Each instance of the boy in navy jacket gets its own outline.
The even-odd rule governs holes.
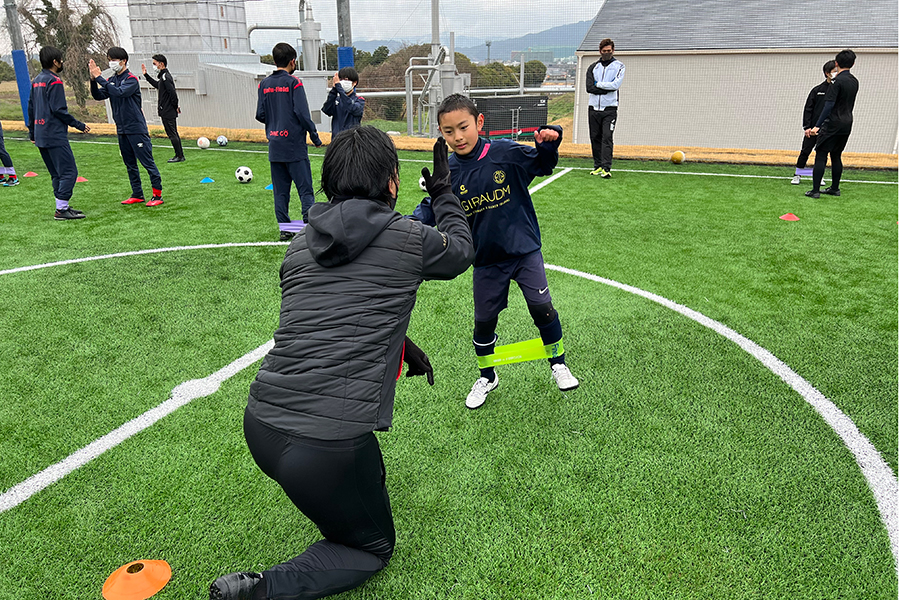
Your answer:
[[[544,269],[539,228],[528,186],[535,177],[550,175],[557,163],[562,131],[558,126],[542,126],[535,134],[535,148],[507,140],[486,140],[477,136],[485,121],[470,98],[454,93],[445,99],[438,108],[437,117],[442,135],[454,153],[449,160],[454,193],[459,197],[472,231],[475,253],[473,280],[475,319],[473,339],[477,356],[493,355],[497,336],[495,332],[500,312],[506,308],[510,281],[515,280],[522,291],[534,322],[545,346],[562,342],[562,330],[558,314],[553,306]],[[481,368],[481,376],[474,384],[466,400],[467,408],[477,408],[483,404],[488,393],[498,387],[499,379],[493,367]],[[567,367],[563,353],[549,360],[553,377],[560,391],[574,390],[580,384]]]
[[[153,195],[147,206],[157,206],[163,204],[161,176],[152,156],[152,147],[146,122],[141,106],[141,97],[139,79],[127,69],[128,53],[121,47],[111,47],[107,53],[110,68],[115,72],[108,80],[102,77],[100,68],[91,59],[89,64],[91,95],[96,100],[110,100],[114,120],[116,124],[120,151],[124,161],[132,189],[132,196],[121,203],[126,205],[144,202],[140,173],[137,164],[138,160],[148,173],[152,185]]]
[[[333,76],[333,84],[322,107],[322,112],[332,118],[331,125],[331,132],[333,137],[344,130],[359,126],[364,112],[365,100],[362,96],[357,95],[355,90],[359,82],[359,77],[354,67],[345,67]]]
[[[68,139],[68,127],[72,127],[84,133],[90,130],[87,125],[77,120],[68,113],[63,83],[58,75],[63,66],[61,50],[50,46],[40,49],[39,57],[43,70],[34,78],[28,106],[28,122],[29,138],[37,147],[50,175],[56,203],[56,210],[54,216],[55,220],[75,220],[85,218],[84,212],[70,208],[69,203],[78,174],[76,163]]]
[[[307,98],[301,82],[291,74],[297,69],[297,54],[294,48],[286,43],[277,43],[273,49],[272,54],[277,70],[261,82],[258,88],[257,120],[265,125],[274,197],[275,212],[282,242],[290,239],[305,226],[309,210],[315,202],[306,140],[308,134],[317,148],[322,145],[315,126],[311,119]],[[291,221],[289,214],[290,190],[292,181],[296,187],[301,201],[302,221]]]

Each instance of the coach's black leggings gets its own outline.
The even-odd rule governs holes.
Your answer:
[[[372,432],[351,440],[324,441],[288,436],[261,424],[249,412],[245,412],[244,429],[247,444],[258,466],[280,485],[299,510],[316,524],[325,539],[314,543],[298,556],[263,572],[267,596],[270,600],[287,600],[320,598],[355,588],[387,565],[395,546],[395,532],[385,480],[385,468],[377,439]]]

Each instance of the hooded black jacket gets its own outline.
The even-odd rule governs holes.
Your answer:
[[[250,389],[248,409],[260,422],[284,433],[322,440],[349,439],[390,427],[396,382],[401,369],[403,344],[418,287],[426,279],[451,279],[467,270],[474,257],[471,234],[458,199],[450,193],[433,200],[438,230],[402,217],[381,201],[355,198],[316,204],[310,209],[308,226],[292,241],[281,268],[282,305],[274,348],[267,354]]]

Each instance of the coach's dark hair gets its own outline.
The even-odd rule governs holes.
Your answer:
[[[321,190],[331,202],[354,197],[381,200],[391,205],[394,199],[389,190],[390,181],[398,179],[400,166],[396,149],[390,137],[382,131],[371,126],[361,126],[343,131],[334,137],[326,150],[322,166],[321,179]]]
[[[614,49],[615,49],[615,45],[612,39],[608,38],[604,38],[599,42],[598,47],[598,51],[606,46],[610,46]]]
[[[42,68],[47,69],[51,69],[54,65],[54,61],[58,61],[62,64],[63,58],[62,52],[57,48],[50,46],[42,47],[39,53],[39,58]]]
[[[111,47],[107,52],[108,58],[114,60],[123,60],[128,61],[128,53],[124,48],[120,47]]]
[[[474,102],[470,98],[458,93],[447,96],[441,103],[438,108],[437,115],[438,124],[440,125],[441,116],[447,113],[459,110],[467,111],[477,119],[480,114]]]
[[[292,60],[297,59],[297,51],[289,44],[282,42],[275,45],[272,52],[272,56],[276,67],[281,68],[286,68]]]
[[[833,60],[826,62],[823,66],[823,73],[828,74],[835,68],[836,64],[834,60]]]
[[[853,51],[849,49],[845,49],[838,53],[835,58],[835,61],[840,68],[850,69],[855,63],[856,55]]]
[[[358,84],[359,80],[359,76],[356,70],[352,67],[347,66],[340,69],[338,75],[340,80],[347,80],[352,82]]]
[[[161,63],[165,66],[167,66],[167,60],[165,56],[161,54],[157,54],[152,56],[152,59],[157,61],[157,62]]]

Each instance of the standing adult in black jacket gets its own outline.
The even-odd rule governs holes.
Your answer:
[[[166,134],[173,146],[176,155],[166,162],[172,163],[183,162],[185,158],[180,137],[178,133],[176,120],[180,112],[179,102],[173,78],[167,67],[167,58],[160,53],[152,57],[153,66],[159,78],[155,80],[148,72],[144,64],[140,65],[145,78],[151,85],[158,90],[158,114],[161,118]]]
[[[802,123],[804,132],[814,126],[818,119],[824,106],[826,93],[832,81],[835,69],[835,63],[832,59],[824,64],[823,71],[826,79],[811,90],[805,103]],[[790,183],[798,186],[801,181],[801,175],[799,171],[806,168],[808,159],[816,143],[816,137],[804,135],[801,151],[797,160],[795,174]]]
[[[426,355],[405,337],[418,287],[426,279],[451,279],[467,270],[474,256],[471,234],[459,201],[451,191],[447,146],[442,138],[434,144],[434,175],[423,169],[438,229],[404,218],[394,210],[399,182],[399,162],[393,143],[385,133],[367,125],[339,133],[328,147],[322,165],[322,188],[330,202],[311,206],[308,225],[293,238],[281,268],[282,304],[274,348],[267,354],[251,387],[244,419],[244,434],[253,458],[265,473],[279,483],[297,508],[315,523],[324,537],[298,556],[261,573],[234,573],[217,578],[210,587],[210,599],[234,600],[319,598],[355,588],[386,566],[394,550],[395,534],[380,447],[373,431],[385,431],[391,426],[395,387],[405,361],[409,366],[407,375],[426,375],[433,385],[433,371]]]

